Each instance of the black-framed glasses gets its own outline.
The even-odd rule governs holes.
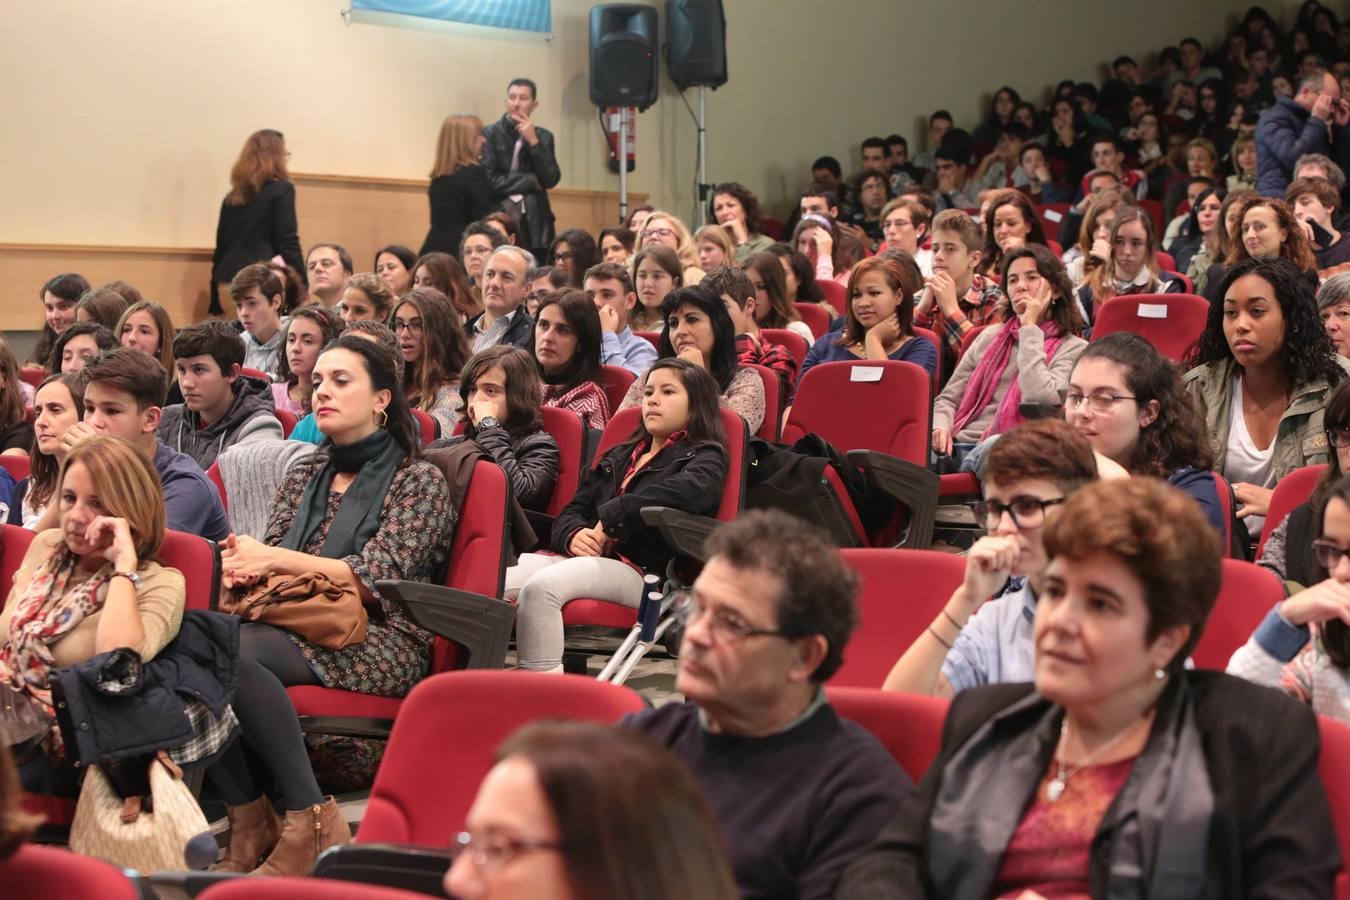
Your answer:
[[[452,864],[464,853],[469,853],[477,867],[486,872],[495,871],[505,866],[523,853],[539,851],[561,851],[565,846],[560,842],[535,841],[495,834],[476,837],[467,831],[459,833],[452,838],[449,848],[449,854]]]
[[[1329,427],[1325,431],[1326,436],[1329,443],[1336,448],[1343,449],[1350,446],[1350,428]]]
[[[553,259],[555,263],[564,263],[573,259],[576,255],[576,253],[571,251],[562,251],[553,254]]]
[[[1110,413],[1115,404],[1123,400],[1137,400],[1135,396],[1114,394],[1106,392],[1096,392],[1086,395],[1078,391],[1069,390],[1062,393],[1061,398],[1066,411],[1076,411],[1086,404],[1090,407],[1093,412],[1100,414]]]
[[[711,613],[708,623],[708,629],[714,640],[720,643],[735,644],[751,637],[760,636],[780,637],[786,639],[796,637],[778,629],[768,629],[752,626],[734,612],[720,609]],[[686,627],[702,618],[707,611],[691,592],[677,592],[673,599],[672,609]]]
[[[423,325],[421,320],[406,321],[399,319],[395,319],[391,324],[391,330],[396,334],[402,331],[406,331],[411,334],[417,335],[423,333]]]
[[[1337,567],[1344,557],[1350,554],[1350,549],[1344,548],[1334,542],[1324,539],[1318,539],[1313,542],[1312,547],[1314,555],[1319,565],[1329,572]]]
[[[1011,516],[1013,522],[1018,528],[1027,530],[1037,528],[1044,524],[1048,508],[1062,504],[1066,498],[1062,497],[1045,499],[1029,496],[1016,496],[1007,504],[992,500],[975,501],[970,504],[978,522],[988,531],[994,530],[1005,513]]]

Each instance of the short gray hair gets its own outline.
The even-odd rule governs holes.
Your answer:
[[[1301,91],[1305,89],[1315,90],[1319,92],[1323,89],[1328,72],[1325,68],[1318,67],[1307,74],[1299,78],[1296,91]]]
[[[1338,192],[1343,191],[1346,185],[1346,174],[1340,166],[1324,154],[1311,153],[1300,156],[1296,162],[1293,172],[1297,178],[1298,173],[1304,165],[1319,165],[1327,172],[1327,179]]]
[[[519,246],[509,244],[503,244],[495,248],[489,258],[502,253],[511,252],[516,254],[524,261],[527,272],[537,265],[536,259],[532,253]]]
[[[1322,285],[1317,294],[1317,301],[1319,310],[1327,309],[1350,300],[1350,273],[1341,273],[1330,278]]]

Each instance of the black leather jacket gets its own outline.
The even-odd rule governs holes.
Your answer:
[[[482,153],[482,164],[486,168],[496,199],[500,202],[514,194],[523,194],[523,219],[520,226],[525,247],[536,252],[547,249],[555,238],[554,219],[547,193],[560,182],[561,174],[555,152],[554,137],[546,129],[536,126],[539,143],[532,147],[527,144],[522,147],[519,172],[511,172],[511,165],[518,134],[514,123],[506,114],[501,119],[484,128],[485,144]]]

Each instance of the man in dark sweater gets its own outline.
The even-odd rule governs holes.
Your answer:
[[[856,620],[857,578],[819,530],[779,511],[753,511],[715,531],[707,544],[710,558],[682,606],[686,620],[676,685],[688,700],[630,716],[620,723],[655,737],[687,765],[698,780],[719,821],[740,890],[745,898],[829,898],[844,867],[867,847],[914,786],[882,745],[858,724],[838,718],[824,695],[823,684],[838,668]]]

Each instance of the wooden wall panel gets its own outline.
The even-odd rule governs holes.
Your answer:
[[[212,252],[210,248],[39,244],[0,244],[0,331],[33,331],[41,328],[41,312],[37,289],[52,275],[72,271],[79,272],[96,285],[120,278],[138,287],[147,298],[164,304],[178,326],[206,317]],[[428,228],[426,181],[298,174],[293,176],[297,189],[297,210],[301,239],[305,246],[322,241],[340,242],[351,251],[357,271],[370,271],[377,248],[392,243],[403,243],[417,251]],[[557,188],[550,192],[559,230],[577,226],[595,233],[618,220],[618,194]],[[630,202],[636,206],[646,201],[646,194],[630,194]]]

